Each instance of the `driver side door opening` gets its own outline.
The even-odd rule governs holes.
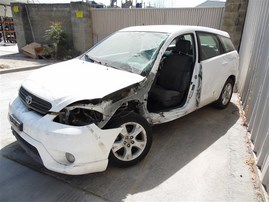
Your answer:
[[[191,80],[196,59],[196,51],[194,39],[194,34],[190,33],[181,35],[175,38],[168,47],[162,57],[157,74],[154,81],[150,91],[149,92],[147,106],[149,112],[160,112],[182,107],[186,102],[188,93],[190,88]]]

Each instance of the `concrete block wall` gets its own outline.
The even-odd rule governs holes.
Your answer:
[[[28,35],[27,30],[29,29],[29,25],[25,19],[25,8],[24,4],[18,4],[14,6],[17,6],[17,12],[15,13],[13,13],[13,18],[15,23],[16,37],[18,47],[20,47],[19,49],[27,44],[29,38]]]
[[[240,43],[244,25],[246,13],[247,11],[248,0],[226,0],[225,10],[224,13],[223,17],[223,21],[221,29],[228,32],[229,33],[234,44],[238,51],[240,47]]]
[[[72,46],[72,32],[70,28],[71,27],[70,12],[70,8],[69,4],[29,4],[25,7],[28,11],[28,13],[32,28],[34,36],[33,36],[35,41],[39,43],[45,43],[45,37],[44,39],[45,31],[48,29],[52,22],[60,22],[62,25],[63,31],[67,34],[67,38],[68,44]]]
[[[73,41],[74,45],[74,49],[81,52],[84,52],[90,48],[93,44],[93,39],[92,20],[90,6],[90,4],[86,4],[83,2],[70,2],[70,7],[72,30]]]
[[[48,29],[52,22],[61,22],[63,29],[67,36],[67,42],[70,47],[79,52],[83,52],[89,48],[93,45],[92,40],[91,19],[90,8],[88,4],[81,2],[73,2],[69,4],[33,4],[15,3],[11,4],[11,8],[17,7],[17,9],[12,9],[15,25],[15,29],[17,34],[17,41],[19,50],[27,44],[33,42],[37,42],[42,44],[46,43],[44,38],[45,32]],[[17,12],[13,11],[17,10]]]

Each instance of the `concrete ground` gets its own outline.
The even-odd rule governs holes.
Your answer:
[[[104,172],[78,176],[70,176],[59,174],[49,171],[42,166],[36,163],[20,148],[11,134],[7,119],[8,101],[16,92],[21,83],[32,71],[22,71],[11,73],[1,74],[0,85],[0,121],[0,148],[0,201],[254,201],[264,201],[262,194],[254,188],[253,179],[254,174],[246,163],[252,158],[247,147],[246,136],[247,132],[245,127],[241,124],[237,94],[233,95],[232,102],[227,109],[220,111],[208,106],[170,123],[154,126],[153,131],[154,136],[152,148],[147,157],[139,164],[130,168],[116,168],[111,166]]]
[[[52,60],[38,59],[33,59],[23,55],[24,54],[19,54],[17,45],[15,44],[3,45],[5,44],[0,44],[0,74],[8,73],[10,72],[26,70],[35,68],[40,67],[51,64],[57,62]]]

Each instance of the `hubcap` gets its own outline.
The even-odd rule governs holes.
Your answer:
[[[125,161],[130,161],[136,159],[144,150],[146,146],[147,140],[146,132],[144,128],[139,124],[134,122],[129,122],[122,125],[120,126],[123,128],[121,132],[116,139],[112,147],[112,151],[115,157],[116,157],[120,160]]]
[[[231,97],[232,93],[232,85],[231,83],[227,83],[224,88],[222,96],[222,104],[225,105],[228,103]]]

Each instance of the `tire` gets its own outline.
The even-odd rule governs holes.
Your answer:
[[[234,81],[230,78],[229,78],[224,85],[224,86],[218,99],[214,104],[215,107],[219,109],[225,109],[229,104],[232,96],[234,84]]]
[[[112,128],[123,127],[122,131],[117,137],[115,141],[112,146],[109,156],[109,163],[118,167],[127,167],[132,166],[143,160],[149,151],[151,147],[152,143],[152,131],[150,126],[148,122],[141,116],[133,112],[129,112],[129,113],[116,118],[113,120],[111,120],[106,128]]]

